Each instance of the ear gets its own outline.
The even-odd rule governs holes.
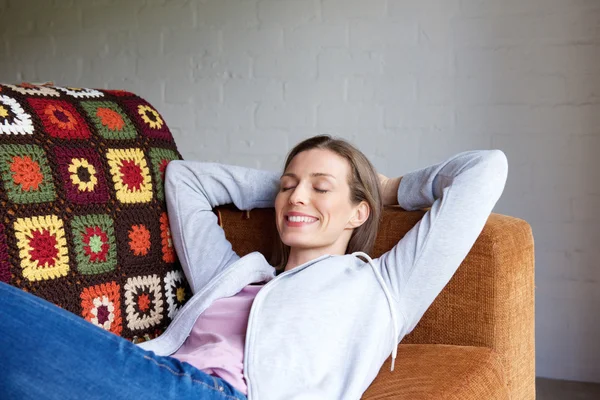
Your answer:
[[[368,218],[370,214],[370,207],[367,202],[363,200],[357,205],[354,209],[353,215],[348,223],[348,227],[353,229],[358,227],[362,225]]]

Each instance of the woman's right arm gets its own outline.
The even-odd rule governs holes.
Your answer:
[[[172,238],[174,246],[193,293],[197,292],[215,276],[239,258],[226,238],[223,230],[218,224],[217,218],[212,209],[217,206],[232,203],[241,210],[272,207],[279,187],[279,175],[273,172],[251,169],[242,167],[194,161],[174,160],[167,165],[165,176],[165,194]]]

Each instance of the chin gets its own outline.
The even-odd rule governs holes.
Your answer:
[[[314,247],[314,244],[309,241],[307,237],[300,237],[305,235],[291,234],[285,235],[280,235],[280,238],[283,243],[291,248],[307,248]]]

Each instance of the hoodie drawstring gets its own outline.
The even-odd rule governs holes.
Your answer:
[[[379,283],[383,290],[387,300],[390,312],[392,321],[393,337],[393,347],[392,354],[391,371],[394,371],[395,361],[397,355],[397,351],[398,343],[396,343],[399,333],[398,323],[397,318],[397,314],[395,310],[395,304],[389,289],[382,277],[380,273],[377,269],[373,261],[370,256],[363,252],[358,251],[351,254],[356,257],[361,256],[365,258],[371,267]]]

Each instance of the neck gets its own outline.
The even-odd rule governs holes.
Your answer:
[[[286,272],[298,266],[325,255],[344,255],[347,247],[347,241],[344,243],[335,243],[329,246],[317,248],[296,248],[292,247],[290,251],[285,269]]]

